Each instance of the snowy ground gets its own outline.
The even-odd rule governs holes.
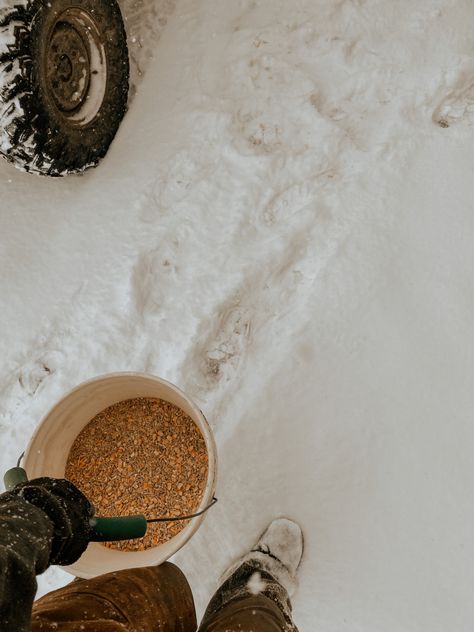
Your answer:
[[[474,7],[469,0],[293,0],[179,0],[166,4],[166,20],[145,25],[147,5],[132,5],[129,17],[142,40],[136,55],[148,65],[119,134],[102,166],[84,176],[54,181],[27,176],[0,162],[1,370],[0,404],[2,469],[13,465],[39,419],[65,391],[93,375],[120,370],[148,371],[177,383],[199,402],[216,432],[221,464],[217,506],[176,560],[190,578],[200,613],[226,566],[251,545],[272,517],[284,514],[301,522],[307,542],[293,613],[301,631],[469,632],[472,628],[474,568],[473,520],[474,300]],[[68,577],[55,569],[41,579],[41,592],[63,583]]]

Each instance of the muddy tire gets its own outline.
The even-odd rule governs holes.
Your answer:
[[[128,94],[129,65],[125,31],[117,0],[13,0],[0,0],[0,153],[8,160],[23,170],[43,175],[58,176],[81,172],[97,164],[106,153],[115,135],[126,110]]]

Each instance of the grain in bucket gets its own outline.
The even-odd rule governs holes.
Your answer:
[[[182,438],[171,452],[167,464],[171,467],[180,457],[183,468],[185,446],[193,457],[188,463],[187,468],[200,461],[198,473],[195,477],[194,493],[186,494],[186,485],[173,467],[168,472],[164,485],[170,502],[169,486],[176,482],[173,498],[185,496],[181,503],[166,508],[166,515],[184,515],[178,512],[194,504],[196,512],[210,505],[215,491],[217,470],[216,447],[211,429],[200,409],[177,387],[155,376],[136,373],[117,373],[99,377],[82,384],[67,395],[44,417],[32,438],[25,454],[24,466],[30,479],[39,476],[65,477],[68,455],[74,456],[73,445],[90,422],[112,407],[112,414],[132,415],[135,406],[143,407],[142,427],[147,425],[148,439],[153,438],[154,451],[164,454],[157,446],[164,445],[156,438],[170,437],[166,444]],[[183,546],[206,518],[204,514],[185,522],[177,522],[175,528],[150,531],[150,539],[138,546],[122,543],[121,548],[110,548],[98,543],[90,543],[86,551],[76,563],[63,569],[77,576],[86,578],[116,570],[162,563]],[[142,465],[133,482],[142,489],[139,496],[153,502],[152,494],[148,494],[147,482],[158,495],[163,486],[158,477],[153,478],[150,459],[146,456],[151,444],[142,436],[142,445],[147,463]],[[97,460],[96,472],[101,473],[97,491],[112,490],[110,471],[107,480],[100,479],[108,473],[100,468],[98,450],[93,457]],[[124,451],[116,450],[115,464],[129,469],[133,452],[122,458]],[[175,422],[184,425],[171,433],[172,416],[177,415],[176,408],[181,412]],[[160,417],[162,426],[144,423],[153,415]],[[96,508],[107,510],[107,502],[95,499]],[[136,510],[148,517],[152,517],[146,508],[137,504]],[[191,442],[184,441],[185,432],[190,432]],[[136,431],[133,441],[141,442]],[[165,512],[164,507],[156,510]],[[128,400],[129,404],[119,404]]]
[[[143,513],[147,517],[169,516],[174,517],[193,514],[197,510],[204,491],[208,470],[208,456],[203,436],[191,418],[175,405],[160,399],[152,398],[133,398],[116,403],[97,414],[85,427],[75,440],[68,457],[66,468],[66,478],[75,484],[95,506],[97,514],[101,516],[123,516]],[[122,550],[142,550],[162,544],[176,535],[186,526],[185,520],[150,524],[144,538],[106,543],[105,546]]]

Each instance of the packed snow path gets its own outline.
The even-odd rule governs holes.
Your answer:
[[[313,630],[470,632],[474,616],[473,461],[474,360],[473,293],[474,247],[474,7],[469,0],[374,1],[178,0],[168,23],[142,32],[161,35],[118,136],[101,167],[81,177],[53,180],[30,177],[0,162],[1,368],[0,404],[2,469],[13,465],[39,419],[65,391],[93,375],[120,370],[148,371],[177,383],[201,405],[215,430],[220,456],[219,502],[194,538],[175,558],[190,579],[200,613],[228,564],[251,546],[272,517],[285,515],[301,522],[307,543],[293,612],[301,632]],[[41,592],[68,581],[68,575],[54,569],[40,579]],[[144,60],[153,45],[143,37]]]

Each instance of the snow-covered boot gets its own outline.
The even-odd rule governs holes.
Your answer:
[[[280,518],[272,521],[255,546],[245,558],[250,559],[258,559],[263,565],[266,571],[272,575],[277,581],[285,587],[291,597],[294,593],[297,585],[296,572],[302,559],[304,542],[301,528],[298,524],[285,518]]]
[[[300,527],[297,523],[285,518],[279,518],[272,521],[250,552],[241,558],[226,571],[222,578],[223,583],[241,564],[254,562],[257,567],[266,571],[283,586],[291,597],[297,588],[296,572],[301,561],[303,550],[303,535]]]
[[[253,548],[229,568],[222,578],[220,587],[213,597],[204,616],[202,629],[206,631],[208,622],[218,619],[219,612],[230,612],[235,607],[245,608],[245,598],[252,602],[251,611],[253,615],[258,615],[260,605],[265,612],[265,604],[270,599],[278,606],[279,616],[282,622],[282,629],[289,632],[298,631],[292,620],[290,598],[297,586],[296,573],[302,557],[303,549],[303,537],[301,529],[296,523],[285,518],[280,518],[272,521]]]

